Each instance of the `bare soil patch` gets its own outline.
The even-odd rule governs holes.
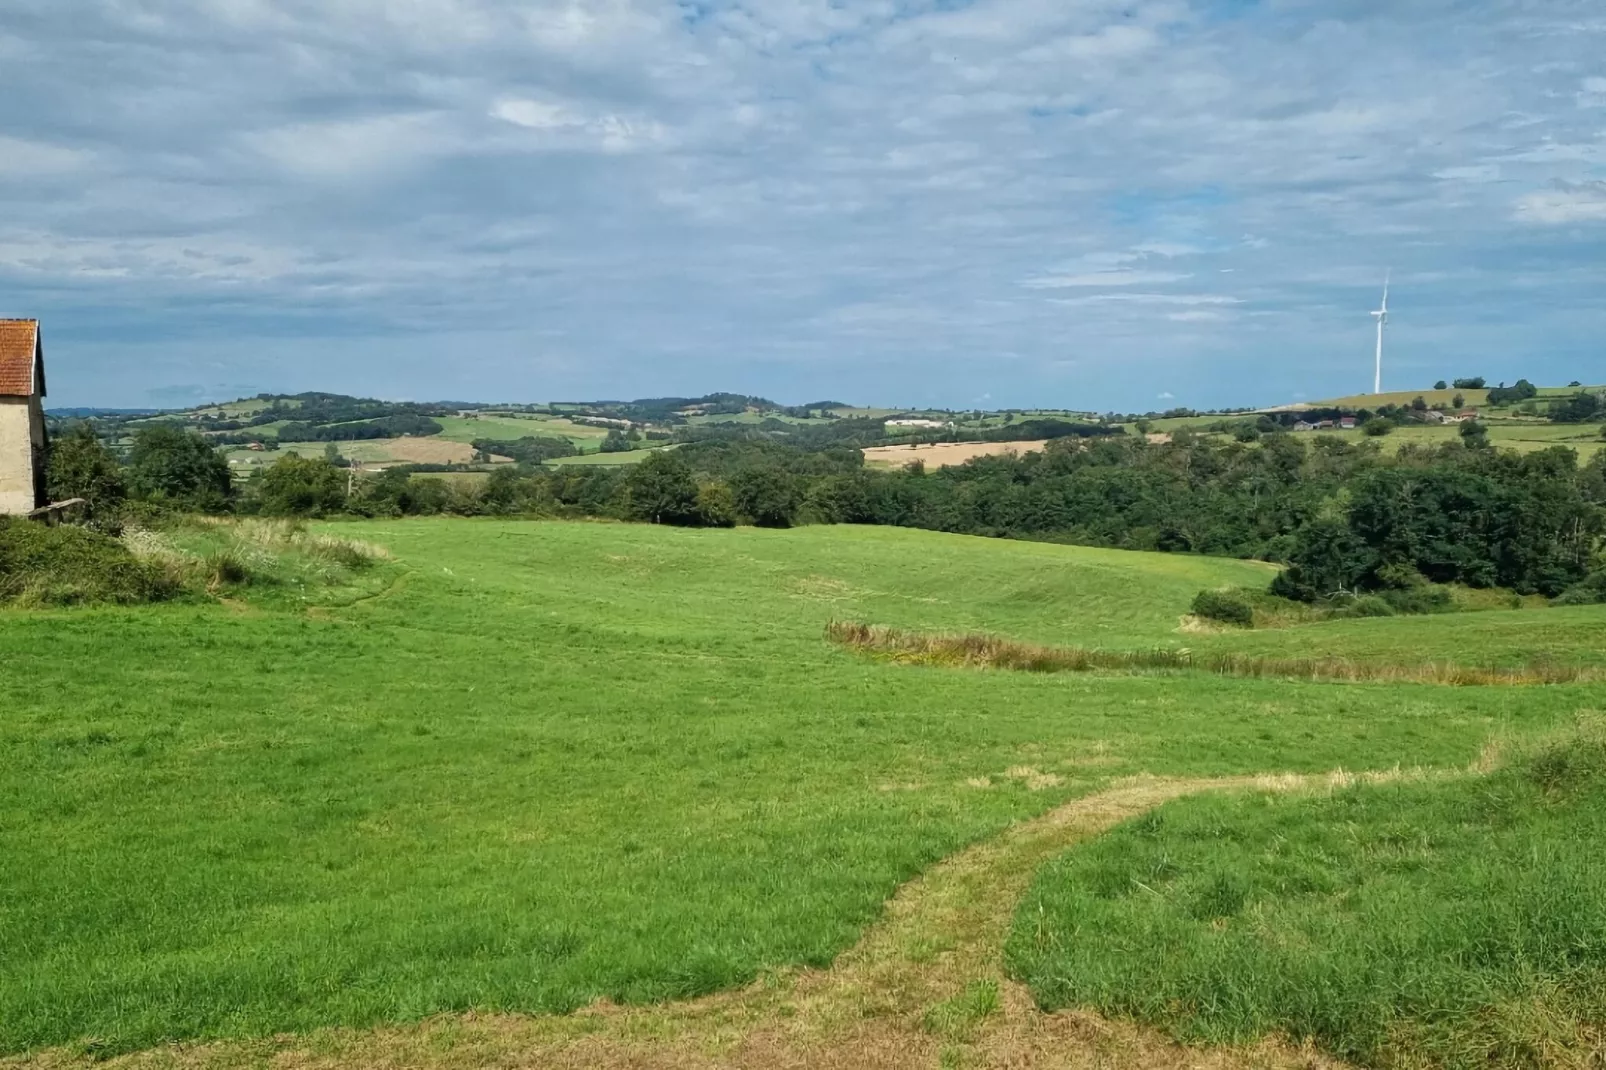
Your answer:
[[[981,442],[929,443],[910,446],[888,446],[867,448],[862,451],[867,463],[902,467],[921,460],[927,467],[955,466],[977,457],[1016,455],[1040,451],[1047,445],[1047,439],[1017,442]]]

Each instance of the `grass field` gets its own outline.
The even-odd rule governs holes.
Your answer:
[[[1272,1033],[1316,1039],[1329,1051],[1367,1065],[1463,1067],[1596,1067],[1606,1048],[1606,861],[1606,722],[1597,721],[1487,775],[1352,785],[1314,794],[1242,793],[1173,803],[1044,868],[1021,906],[1009,946],[1011,963],[1046,1007],[1083,1006],[1158,1023],[1194,1042],[1241,1043]]]
[[[1167,674],[1046,675],[885,665],[824,641],[828,621],[857,618],[909,629],[995,632],[1033,641],[1115,648],[1267,641],[1258,635],[1179,635],[1179,622],[1200,587],[1264,584],[1271,570],[1257,563],[987,540],[888,528],[700,531],[636,525],[434,519],[328,527],[391,548],[392,586],[350,604],[307,611],[278,601],[0,614],[0,948],[0,1052],[74,1044],[97,1056],[168,1042],[412,1021],[447,1012],[566,1012],[597,1000],[652,1001],[725,989],[787,964],[823,966],[850,945],[900,884],[958,849],[1130,773],[1191,776],[1467,765],[1492,735],[1542,732],[1599,703],[1599,687],[1474,688],[1316,683]],[[1398,618],[1286,629],[1283,650],[1325,653],[1334,637],[1364,648],[1368,626],[1396,627]],[[1595,643],[1606,609],[1554,617],[1558,650]],[[1419,618],[1389,641],[1453,647],[1470,633],[1433,638],[1468,618]],[[1491,656],[1531,634],[1514,624],[1482,641]],[[1489,621],[1540,621],[1536,610],[1478,614]]]
[[[439,437],[453,442],[470,443],[478,439],[509,440],[532,436],[537,437],[567,438],[582,449],[593,448],[607,435],[607,428],[578,424],[569,420],[544,414],[524,413],[519,414],[486,412],[474,418],[443,416],[434,419],[444,427]]]

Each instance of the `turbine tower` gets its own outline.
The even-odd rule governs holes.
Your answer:
[[[1387,300],[1391,271],[1386,274],[1381,307],[1371,313],[1377,321],[1376,359],[1374,381],[1374,394],[1381,394],[1381,376],[1384,330],[1387,319]]]

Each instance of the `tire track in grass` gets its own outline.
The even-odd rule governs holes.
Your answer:
[[[60,1049],[0,1061],[3,1070],[58,1070],[91,1066],[129,1070],[266,1067],[275,1070],[355,1070],[359,1068],[498,1068],[674,1070],[802,1070],[808,1068],[996,1067],[1073,1070],[1333,1070],[1341,1065],[1311,1050],[1269,1039],[1251,1047],[1202,1049],[1180,1046],[1154,1030],[1084,1012],[1042,1013],[1004,970],[1002,949],[1017,906],[1035,872],[1051,856],[1182,795],[1214,790],[1282,791],[1354,780],[1352,773],[1328,777],[1278,775],[1199,779],[1141,777],[1125,779],[957,853],[902,887],[858,943],[826,970],[775,970],[744,989],[679,1003],[623,1007],[602,1002],[567,1016],[460,1014],[374,1029],[336,1029],[266,1039],[175,1045],[105,1060],[85,1050]],[[1366,779],[1398,779],[1397,773],[1363,774]]]

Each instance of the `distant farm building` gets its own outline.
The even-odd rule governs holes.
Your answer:
[[[885,420],[885,426],[889,428],[895,427],[900,428],[923,429],[944,429],[953,425],[947,422],[920,418],[900,418]]]
[[[39,321],[0,319],[0,514],[29,514],[45,502],[45,464],[47,441],[42,401],[46,391]]]

